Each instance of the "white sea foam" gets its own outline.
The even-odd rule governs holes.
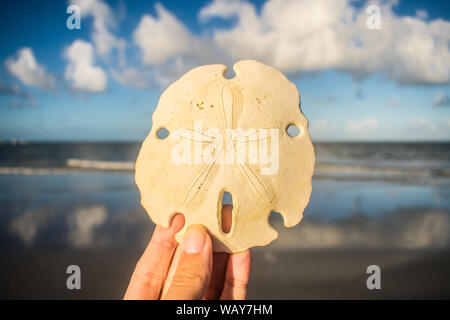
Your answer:
[[[438,178],[436,177],[446,178],[450,177],[450,170],[446,169],[435,170],[426,168],[385,167],[375,167],[355,165],[346,165],[317,163],[315,167],[314,178],[341,179],[388,179],[404,180],[406,181],[417,178]],[[128,161],[108,161],[72,158],[66,160],[65,166],[59,167],[0,167],[0,174],[15,174],[28,175],[51,174],[61,174],[85,172],[96,172],[109,171],[134,172],[134,162]]]
[[[389,167],[380,167],[358,166],[345,165],[323,164],[316,164],[315,175],[326,175],[324,176],[335,175],[339,177],[345,176],[349,177],[353,176],[358,177],[399,177],[403,176],[408,177],[430,177],[435,176],[450,177],[450,170],[445,169],[437,170],[422,168]]]
[[[12,175],[10,174],[25,175],[29,175],[50,174],[59,174],[70,173],[70,171],[66,168],[44,168],[22,167],[0,167],[0,174],[5,174]]]
[[[119,171],[132,172],[134,169],[134,162],[121,162],[105,161],[93,160],[71,159],[67,159],[65,167],[0,167],[0,174],[13,174],[28,175],[51,174],[62,174],[82,172],[90,171]]]
[[[97,160],[70,159],[66,160],[67,167],[82,168],[88,169],[109,170],[134,170],[134,162],[101,161]]]

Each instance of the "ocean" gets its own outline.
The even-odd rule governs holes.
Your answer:
[[[347,298],[450,298],[450,147],[450,143],[331,143],[314,143],[317,159],[311,199],[300,225],[286,229],[279,214],[273,213],[268,221],[279,233],[279,238],[268,246],[252,249],[254,262],[248,297],[257,299]],[[139,203],[139,194],[134,182],[133,167],[141,144],[134,142],[106,143],[42,143],[2,142],[0,148],[0,298],[106,298],[121,299],[136,262],[148,242],[154,226]],[[383,289],[379,292],[369,291],[365,285],[366,267],[372,264],[380,265],[383,275]],[[83,290],[73,292],[65,287],[66,269],[69,264],[79,265],[83,274]]]
[[[315,174],[315,178],[331,177],[335,178],[342,177],[346,178],[355,177],[375,177],[388,179],[394,176],[405,179],[421,177],[436,178],[450,178],[450,143],[314,143],[317,160]],[[24,172],[35,173],[43,173],[81,171],[121,170],[132,171],[141,144],[136,142],[62,143],[28,143],[20,142],[0,142],[0,168],[3,174]]]

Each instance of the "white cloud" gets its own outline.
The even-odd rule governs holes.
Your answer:
[[[436,125],[436,124],[429,120],[422,117],[419,117],[412,120],[411,120],[409,124],[411,129],[419,131],[421,131],[436,132],[438,128]]]
[[[38,102],[35,96],[31,92],[22,91],[19,85],[15,84],[9,85],[11,84],[5,84],[0,80],[0,94],[7,95],[20,99],[20,101],[14,100],[9,103],[12,108],[25,107],[38,107]]]
[[[446,95],[441,91],[438,91],[433,101],[433,105],[436,106],[450,106],[450,97]]]
[[[349,132],[352,133],[356,133],[360,134],[361,133],[365,133],[373,131],[377,129],[379,125],[379,120],[375,118],[366,118],[368,119],[364,119],[357,121],[355,121],[351,120],[346,123],[346,127]]]
[[[24,84],[31,87],[36,87],[42,89],[50,89],[54,87],[55,81],[53,76],[47,73],[44,66],[38,64],[34,56],[33,52],[31,48],[26,47],[19,50],[17,56],[17,60],[12,57],[6,60],[6,66],[9,72],[20,80]]]
[[[413,117],[408,121],[403,129],[408,138],[418,140],[429,140],[438,141],[436,140],[448,141],[450,138],[450,123],[449,118],[436,119],[423,116],[417,116]]]
[[[142,70],[132,67],[127,67],[121,70],[111,70],[111,74],[114,79],[121,84],[126,87],[134,87],[142,89],[148,87],[149,83],[146,78]]]
[[[158,18],[155,18],[150,15],[144,15],[133,35],[134,42],[141,49],[142,55],[142,60],[144,64],[161,65],[170,59],[188,53],[191,48],[192,36],[186,27],[174,16],[161,5],[157,3],[155,6]]]
[[[328,119],[320,119],[316,120],[310,119],[309,126],[309,133],[312,139],[315,140],[323,140],[331,136],[336,137],[336,134],[340,134],[335,125],[331,124],[330,123]]]
[[[128,65],[125,60],[126,41],[113,34],[119,24],[114,12],[103,0],[70,0],[81,7],[82,17],[93,16],[92,40],[99,56],[108,57],[115,49],[119,54],[119,63],[110,69],[113,78],[123,85],[145,88],[156,83],[165,86],[193,67],[201,64],[216,63],[231,64],[237,60],[249,58],[259,60],[275,67],[286,73],[296,74],[301,72],[334,69],[349,73],[358,80],[374,73],[379,73],[401,84],[444,84],[450,82],[450,54],[448,44],[450,40],[450,23],[439,19],[427,22],[426,11],[418,10],[415,16],[401,17],[395,14],[392,8],[396,1],[376,2],[381,8],[381,30],[368,30],[366,23],[367,19],[366,6],[354,6],[353,0],[267,0],[258,11],[252,3],[242,0],[216,0],[205,5],[199,12],[198,19],[205,24],[201,34],[192,33],[185,24],[158,2],[155,6],[156,15],[144,14],[132,35],[132,41],[139,50],[142,65],[133,64]],[[231,27],[216,28],[209,21],[217,18],[230,20],[237,18]]]
[[[420,19],[423,19],[424,20],[428,18],[428,12],[425,10],[421,9],[417,9],[416,12],[416,17]]]
[[[156,16],[152,16],[147,14],[142,17],[140,22],[133,34],[133,40],[136,46],[140,49],[141,61],[145,69],[139,70],[141,78],[151,79],[159,85],[165,86],[193,67],[204,64],[222,62],[226,59],[223,54],[209,38],[195,35],[190,32],[186,26],[160,4],[155,4]]]
[[[259,15],[253,5],[244,1],[234,0],[230,1],[216,0],[201,10],[199,16],[202,21],[218,17],[223,18],[237,17],[238,23],[230,29],[219,29],[214,32],[214,42],[234,59],[253,58],[274,66],[286,72],[295,72],[333,68],[348,72],[356,77],[363,77],[377,71],[402,84],[437,84],[450,82],[450,54],[448,44],[450,37],[450,23],[442,20],[426,22],[419,18],[411,17],[399,17],[393,12],[391,3],[381,5],[382,30],[369,30],[366,25],[367,15],[364,7],[357,9],[351,5],[351,1],[333,0],[316,1],[312,0],[268,0],[263,6]]]
[[[327,119],[321,119],[310,123],[310,132],[313,133],[320,133],[328,129],[329,127],[329,123]]]
[[[401,104],[398,98],[396,97],[391,98],[388,102],[388,106],[392,108],[397,107],[399,107]]]
[[[444,125],[448,128],[450,128],[450,117],[448,117],[444,119]]]
[[[89,16],[93,17],[93,26],[92,39],[95,45],[96,51],[101,57],[108,57],[111,52],[116,48],[122,56],[121,59],[124,59],[123,55],[126,45],[126,40],[116,37],[111,30],[117,29],[117,18],[109,6],[104,2],[100,0],[72,0],[71,3],[80,7],[81,11],[81,18],[89,17]]]
[[[107,78],[105,73],[101,67],[95,66],[93,65],[94,61],[94,50],[91,43],[81,40],[76,40],[64,51],[65,58],[69,61],[65,71],[65,78],[72,83],[72,88],[76,90],[92,92],[103,92],[106,88],[107,82]]]
[[[214,38],[217,44],[235,59],[252,58],[266,62],[284,71],[313,70],[335,66],[342,58],[344,44],[340,41],[343,36],[339,34],[340,28],[340,19],[347,20],[348,15],[347,8],[341,2],[335,3],[328,1],[267,1],[262,8],[262,13],[258,15],[253,5],[243,1],[228,1],[218,0],[201,10],[200,15],[202,20],[209,18],[219,17],[224,18],[237,17],[238,23],[234,28],[226,30],[217,30],[214,34]]]

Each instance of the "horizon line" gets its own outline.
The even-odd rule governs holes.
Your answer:
[[[31,140],[23,139],[0,139],[0,144],[24,144],[53,143],[143,143],[144,140],[118,139],[106,139],[90,140],[78,139],[68,140],[64,139],[60,140],[44,140],[46,139],[39,140],[29,139]],[[385,140],[330,140],[321,139],[317,140],[311,139],[312,143],[450,143],[450,139],[434,140],[403,140],[399,139]]]

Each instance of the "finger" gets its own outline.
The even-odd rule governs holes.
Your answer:
[[[251,254],[249,250],[243,252],[232,254],[229,256],[225,279],[224,287],[222,292],[221,299],[226,300],[240,300],[245,299],[248,284],[250,275],[251,265]]]
[[[124,299],[158,299],[162,287],[175,249],[178,246],[174,235],[184,227],[184,216],[178,213],[172,220],[171,226],[168,228],[156,227],[150,242],[142,256],[138,262],[131,278],[129,286],[125,294]]]
[[[211,277],[212,267],[212,247],[211,240],[204,227],[200,225],[192,225],[187,228],[185,236],[181,245],[181,252],[177,267],[174,275],[164,299],[175,300],[187,300],[200,299],[204,296]]]
[[[222,231],[226,233],[230,232],[232,223],[232,212],[233,206],[229,204],[226,204],[222,206],[222,210],[221,214],[222,220]]]
[[[223,289],[225,279],[225,275],[228,259],[229,253],[215,252],[213,254],[213,269],[211,278],[210,283],[206,292],[204,299],[211,300],[219,299]],[[226,233],[230,232],[232,221],[232,205],[223,205],[222,210],[222,230]]]
[[[213,267],[211,279],[205,295],[203,299],[210,300],[215,300],[220,298],[223,289],[225,278],[226,269],[228,261],[229,254],[221,252],[213,252]]]

